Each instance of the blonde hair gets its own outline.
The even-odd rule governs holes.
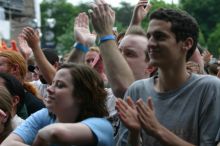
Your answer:
[[[99,47],[91,47],[90,46],[89,51],[94,51],[98,53],[100,53],[100,51]]]
[[[10,64],[17,64],[19,67],[19,73],[20,77],[22,80],[22,82],[25,78],[27,71],[27,65],[25,60],[21,54],[17,52],[13,51],[3,51],[1,52],[0,53],[0,57],[4,57],[8,59]]]

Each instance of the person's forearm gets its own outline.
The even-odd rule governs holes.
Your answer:
[[[40,69],[43,75],[43,76],[49,85],[50,84],[51,84],[56,72],[56,69],[49,63],[42,50],[40,49],[42,48],[34,48],[33,51],[34,56],[38,66]]]
[[[123,97],[125,92],[130,84],[133,82],[134,82],[134,78],[132,70],[131,70],[126,61],[120,52],[119,51],[116,42],[112,40],[108,40],[108,41],[101,43],[100,48],[102,57],[104,62],[106,74],[112,88],[113,92],[116,97]]]
[[[1,146],[30,146],[28,145],[23,143],[23,142],[12,140],[10,140],[6,138],[6,140],[1,143]]]
[[[82,63],[84,63],[85,53],[82,51],[78,49],[74,48],[73,49],[67,59],[66,62]]]
[[[186,141],[185,141],[177,136],[166,128],[165,127],[161,127],[154,136],[157,139],[164,145],[169,146],[194,146],[194,145],[189,143]]]

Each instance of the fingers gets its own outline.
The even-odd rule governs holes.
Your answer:
[[[147,106],[152,110],[154,110],[153,101],[152,102],[152,97],[148,97],[147,102]]]
[[[22,30],[21,37],[23,37],[26,41],[29,37],[30,38],[34,36],[38,36],[34,30],[34,29],[30,27],[26,27]]]
[[[145,11],[149,12],[150,8],[151,10],[152,4],[148,3],[145,9]]]
[[[140,7],[141,8],[145,11],[147,12],[151,9],[152,5],[148,2],[144,0],[143,0],[139,1],[139,2],[136,7]]]
[[[142,99],[138,99],[137,103],[136,101],[137,109],[138,113],[141,114],[147,115],[148,113],[148,109],[150,108],[147,107]]]
[[[126,102],[121,99],[117,99],[116,104],[116,108],[120,111],[121,111],[125,112],[128,108],[128,106]]]
[[[116,109],[118,112],[120,119],[124,122],[126,119],[126,114],[125,114],[127,110],[127,107],[125,101],[124,101],[121,99],[117,99],[116,104]]]
[[[146,105],[142,99],[139,99],[136,103],[137,107],[136,107],[138,112],[140,115],[144,115],[148,117],[151,117],[152,114],[154,114],[154,108],[153,104],[152,97],[148,97]]]
[[[88,16],[84,11],[83,13],[79,13],[79,14],[75,19],[74,25],[78,27],[87,27],[88,23],[89,25],[89,20]]]
[[[129,106],[133,108],[133,109],[136,108],[135,104],[129,95],[127,98],[127,102]]]
[[[94,1],[97,5],[101,5],[102,3],[102,1],[100,0],[94,0]]]

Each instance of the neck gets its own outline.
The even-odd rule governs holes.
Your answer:
[[[75,123],[76,120],[78,116],[79,115],[75,112],[73,112],[69,110],[70,111],[65,111],[65,115],[64,113],[56,114],[57,118],[58,121],[62,123]]]
[[[182,85],[184,83],[185,83],[190,76],[190,75],[187,71],[184,64],[184,66],[181,68],[176,67],[176,69],[170,68],[172,69],[167,69],[165,70],[159,69],[158,74],[159,76],[155,83],[155,89],[159,92],[164,92],[176,89]]]
[[[16,115],[17,111],[15,108],[13,108],[11,114],[12,114],[12,118]]]

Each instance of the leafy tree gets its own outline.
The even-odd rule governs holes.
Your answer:
[[[212,32],[216,26],[216,25],[220,20],[220,8],[219,10],[220,1],[218,0],[197,0],[196,2],[192,0],[180,0],[180,4],[181,8],[182,8],[188,12],[197,19],[198,22],[201,28],[201,30],[204,35],[206,41],[207,41],[210,33],[212,33]]]
[[[52,30],[55,34],[55,36],[56,48],[58,52],[62,52],[66,50],[69,50],[70,48],[71,47],[69,42],[73,42],[72,32],[73,22],[73,18],[79,13],[79,9],[78,9],[71,4],[66,2],[66,0],[56,0],[46,1],[44,0],[41,4],[41,9],[42,27],[43,25],[42,29],[43,35],[47,28],[46,25],[46,19],[49,18],[55,18],[56,22],[56,24],[54,28]],[[66,34],[68,36],[62,36]],[[49,12],[50,14],[47,13]]]
[[[208,47],[211,53],[214,54],[215,57],[219,57],[220,51],[220,40],[219,42],[220,34],[220,23],[218,23],[216,27],[212,33],[210,35],[208,39]]]
[[[219,30],[217,25],[220,21],[220,8],[219,10],[220,1],[218,0],[197,0],[196,2],[192,0],[180,0],[180,7],[188,12],[197,19],[198,23],[199,24],[202,36],[200,34],[199,42],[203,45],[208,46],[209,50],[213,53],[214,56],[218,56],[219,55],[219,51],[217,51],[217,48],[219,48],[219,46],[217,38],[218,35],[220,30]]]

